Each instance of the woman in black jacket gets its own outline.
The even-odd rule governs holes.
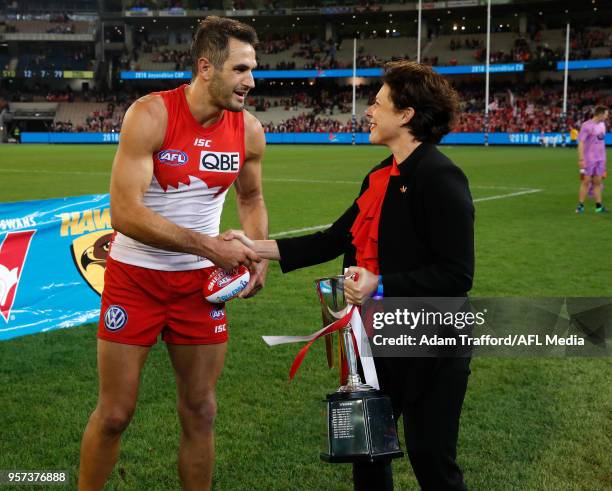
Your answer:
[[[343,254],[346,274],[359,273],[357,281],[345,281],[345,295],[351,304],[360,305],[377,291],[387,297],[463,297],[471,289],[474,270],[473,205],[466,176],[434,146],[452,127],[458,107],[458,96],[448,82],[429,67],[415,63],[403,61],[388,64],[380,91],[366,113],[371,123],[370,143],[386,145],[393,154],[371,170],[365,178],[359,196],[348,210],[327,230],[309,235],[272,241],[251,241],[238,231],[226,237],[239,237],[263,258],[279,260],[283,272],[324,262]],[[469,358],[407,358],[375,358],[381,390],[390,396],[396,419],[403,415],[407,453],[421,488],[425,490],[466,490],[461,471],[455,461],[460,412],[466,390],[469,368]],[[355,490],[393,489],[390,463],[354,465]]]

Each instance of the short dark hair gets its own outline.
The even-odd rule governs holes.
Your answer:
[[[253,27],[233,19],[223,18],[216,16],[209,16],[200,23],[194,35],[191,47],[192,65],[192,72],[195,77],[198,71],[198,59],[202,57],[206,58],[217,68],[221,68],[229,55],[229,39],[234,38],[252,45],[256,46],[258,42],[257,34]]]
[[[383,77],[383,82],[389,86],[391,99],[396,109],[401,110],[412,107],[415,112],[413,117],[406,125],[415,139],[422,142],[437,143],[453,128],[459,108],[459,97],[457,93],[447,80],[437,73],[429,66],[406,60],[387,63]]]
[[[603,105],[599,105],[595,107],[594,112],[594,116],[599,116],[605,113],[609,109],[605,106]]]

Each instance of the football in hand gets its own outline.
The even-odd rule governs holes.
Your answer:
[[[227,271],[220,268],[215,268],[205,282],[203,288],[203,293],[206,300],[211,303],[224,303],[236,297],[245,289],[249,282],[250,278],[250,272],[246,266],[242,265],[237,268]]]

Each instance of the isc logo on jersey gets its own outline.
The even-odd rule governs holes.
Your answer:
[[[238,152],[210,152],[202,151],[200,161],[200,170],[210,172],[235,173],[239,171],[240,161],[240,157]]]
[[[161,163],[172,166],[180,166],[186,164],[188,161],[188,157],[186,153],[182,151],[168,149],[170,150],[163,150],[158,153],[158,158]]]

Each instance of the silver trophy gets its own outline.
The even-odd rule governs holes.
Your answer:
[[[345,354],[348,371],[346,382],[339,387],[335,393],[328,394],[326,399],[327,431],[326,447],[321,453],[321,457],[324,461],[341,463],[358,462],[370,462],[401,457],[403,454],[400,448],[390,399],[369,385],[362,383],[358,368],[358,362],[353,342],[352,328],[350,322],[340,333],[339,341]],[[348,279],[341,275],[317,279],[315,283],[322,310],[323,325],[328,325],[344,317],[350,307],[347,303],[344,294],[344,282]],[[328,363],[333,359],[331,344],[331,335],[326,336]]]

